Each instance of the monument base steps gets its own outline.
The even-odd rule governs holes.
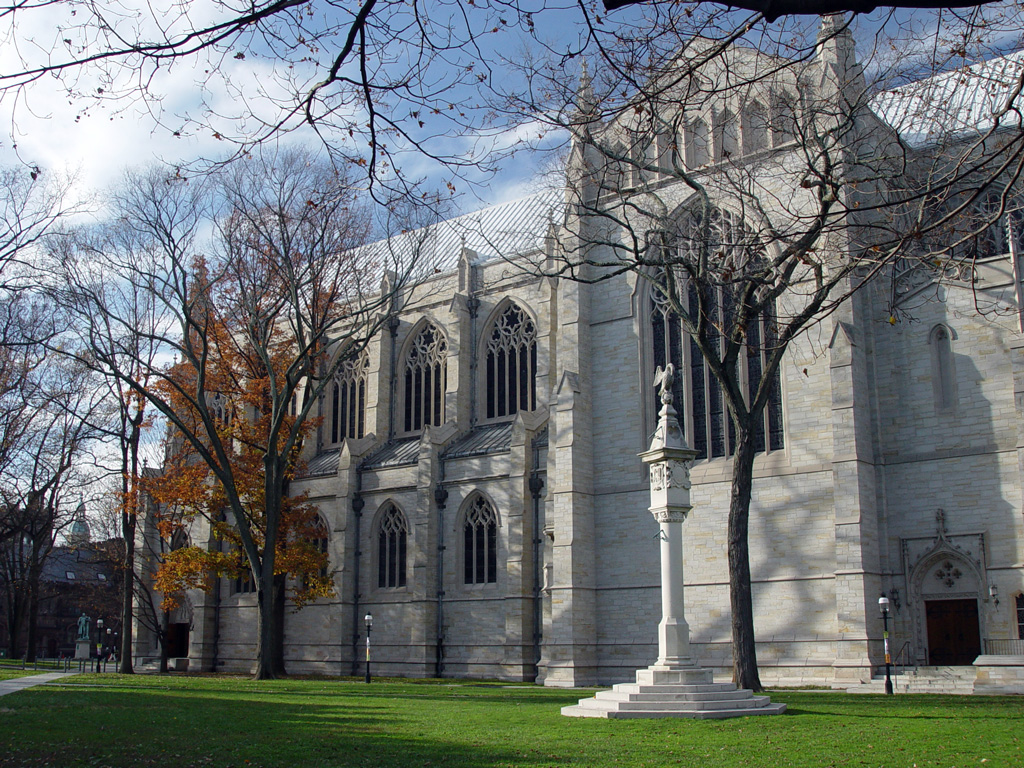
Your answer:
[[[561,708],[562,715],[577,717],[593,717],[619,719],[636,718],[666,718],[719,719],[748,716],[781,714],[787,709],[785,704],[772,704],[768,696],[754,696],[750,690],[737,688],[733,683],[713,683],[711,669],[669,669],[653,667],[637,671],[637,682],[617,684],[611,690],[599,692],[592,698],[580,700],[578,704]]]

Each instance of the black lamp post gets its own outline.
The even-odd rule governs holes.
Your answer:
[[[371,672],[370,668],[371,650],[370,634],[371,634],[373,618],[371,613],[368,612],[364,617],[364,622],[366,630],[366,654],[365,677],[365,684],[371,684]]]
[[[891,676],[891,662],[888,627],[890,599],[883,594],[879,599],[878,603],[883,620],[883,633],[886,671],[885,676],[885,693],[891,696],[894,692]]]

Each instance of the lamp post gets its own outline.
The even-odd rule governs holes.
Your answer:
[[[883,594],[879,599],[878,603],[883,620],[883,634],[886,672],[885,675],[885,693],[891,696],[894,692],[891,677],[891,662],[888,627],[890,600]]]
[[[371,681],[370,660],[371,646],[370,637],[373,619],[372,614],[368,612],[364,617],[364,622],[366,630],[366,654],[365,677],[365,683],[370,685]]]

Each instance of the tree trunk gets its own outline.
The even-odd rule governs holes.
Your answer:
[[[274,636],[274,591],[272,574],[266,574],[260,573],[258,584],[258,616],[255,679],[260,680],[276,678],[273,660]]]
[[[130,515],[123,515],[122,524],[122,529],[125,540],[125,557],[122,573],[121,638],[119,653],[119,666],[118,671],[123,674],[134,674],[132,653],[133,635],[134,563],[134,551],[135,517]]]
[[[734,418],[736,439],[728,523],[728,547],[734,682],[740,687],[757,692],[763,690],[759,677],[756,655],[748,540],[749,518],[755,450],[750,418],[746,424],[741,424]]]
[[[273,645],[273,668],[276,676],[282,676],[286,675],[284,655],[284,628],[286,609],[286,574],[275,574],[274,579],[274,607],[273,618],[274,622]]]
[[[163,610],[161,614],[160,624],[158,632],[158,639],[160,647],[160,657],[159,672],[165,674],[169,671],[168,666],[168,654],[169,652],[167,640],[169,631],[170,612]]]
[[[41,568],[31,567],[28,588],[28,614],[26,626],[26,639],[25,662],[34,662],[36,658],[37,630],[39,606],[39,584],[41,576]]]

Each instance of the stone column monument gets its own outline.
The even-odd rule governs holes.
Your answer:
[[[664,370],[659,367],[654,382],[660,389],[662,405],[658,426],[649,449],[639,456],[650,467],[651,511],[660,527],[662,616],[658,629],[658,658],[652,666],[636,671],[636,683],[618,685],[576,705],[563,708],[562,713],[568,716],[618,718],[649,718],[682,717],[701,719],[784,713],[786,704],[772,704],[768,697],[757,696],[730,683],[714,684],[711,669],[700,668],[692,656],[684,607],[683,554],[683,525],[690,511],[690,468],[697,453],[686,447],[672,402],[673,365],[669,364]]]

